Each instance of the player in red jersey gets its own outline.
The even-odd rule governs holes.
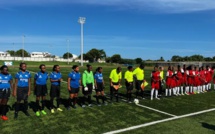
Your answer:
[[[154,69],[154,71],[152,71],[151,76],[151,88],[152,86],[151,95],[151,100],[153,100],[154,92],[155,90],[155,99],[161,100],[160,99],[159,97],[158,99],[158,91],[160,87],[160,79],[161,81],[160,73],[158,69],[158,66],[155,66]]]
[[[177,82],[177,88],[176,95],[180,95],[184,95],[183,92],[183,76],[184,70],[180,67],[182,66],[178,65],[177,70],[176,72],[175,70],[176,77],[178,81],[177,80],[178,84]],[[180,88],[181,90],[181,94],[180,93]]]
[[[200,92],[203,93],[205,92],[205,81],[206,83],[205,75],[205,71],[203,66],[199,68],[199,74],[200,88]]]
[[[194,83],[194,93],[197,94],[198,93],[199,95],[200,91],[200,86],[199,75],[200,75],[199,71],[199,67],[195,66],[195,70]]]
[[[166,74],[166,93],[165,91],[167,97],[169,92],[169,96],[171,96],[172,88],[172,84],[171,86],[172,80],[173,75],[172,66],[169,66]]]
[[[215,67],[215,66],[211,69],[213,70],[213,74],[212,77],[213,77],[214,89],[215,91],[215,77],[214,73]],[[213,76],[214,74],[214,77]]]
[[[207,92],[209,90],[209,86],[210,76],[210,70],[209,66],[206,66],[205,73],[206,71],[205,75],[206,81],[206,85],[205,86]]]
[[[190,90],[188,94],[187,92],[187,95],[192,94],[194,94],[193,90],[194,82],[194,77],[195,75],[194,68],[192,65],[188,67],[190,68],[187,70],[187,71],[188,85]]]
[[[209,81],[208,86],[209,86],[209,90],[211,90],[212,86],[211,81],[212,83],[214,71],[214,67],[210,68],[212,67],[208,67],[209,75],[209,79],[208,77]]]
[[[188,95],[189,91],[189,87],[187,81],[187,70],[188,70],[185,64],[183,66],[183,73],[184,71],[183,76],[183,84],[185,91],[184,93]]]

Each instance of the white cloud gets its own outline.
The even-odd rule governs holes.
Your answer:
[[[0,0],[0,5],[1,7],[8,6],[12,6],[33,5],[42,5],[47,6],[51,4],[83,4],[94,5],[113,6],[122,9],[131,9],[141,11],[151,11],[167,13],[178,13],[191,12],[200,11],[211,10],[215,10],[215,0],[77,0],[27,0],[14,0],[16,1],[8,0]]]

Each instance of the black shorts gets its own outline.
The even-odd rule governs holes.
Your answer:
[[[42,96],[46,96],[47,94],[47,85],[36,85],[34,92],[34,96],[35,95],[38,97]]]
[[[130,91],[133,90],[133,82],[125,82],[126,88],[126,89]]]
[[[50,94],[50,95],[51,98],[58,97],[59,99],[60,95],[60,85],[51,85]]]
[[[85,95],[91,95],[92,94],[93,84],[91,82],[90,84],[86,84],[87,88],[88,86],[88,91],[84,91],[84,87],[83,86],[82,93]]]
[[[143,82],[143,80],[136,80],[135,83],[135,88],[138,90],[142,90],[141,85]]]
[[[113,93],[113,91],[119,91],[117,90],[112,86],[110,86],[110,93]],[[119,83],[114,83],[112,82],[113,85],[119,85]]]
[[[25,102],[28,98],[29,87],[17,87],[17,101],[25,100]]]
[[[97,81],[96,85],[97,84],[96,92],[100,92],[104,91],[104,87],[103,83],[98,83]]]
[[[0,89],[0,99],[9,99],[10,95],[10,88],[6,88],[8,89]]]
[[[75,88],[69,87],[72,89],[68,92],[71,94],[77,94],[79,92],[79,88]]]

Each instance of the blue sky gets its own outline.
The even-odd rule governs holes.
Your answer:
[[[120,54],[124,58],[135,58],[140,57],[145,60],[150,59],[156,60],[163,56],[165,60],[169,60],[174,55],[187,56],[195,54],[200,54],[209,57],[215,56],[215,1],[213,0],[78,0],[80,1],[70,0],[0,0],[0,51],[4,51],[13,49],[17,50],[22,47],[22,35],[25,34],[25,49],[30,52],[37,51],[48,51],[55,55],[62,56],[67,50],[67,39],[70,40],[69,51],[79,56],[80,52],[80,25],[77,21],[79,16],[86,16],[86,24],[84,24],[84,53],[93,48],[104,49],[109,57],[115,54]]]

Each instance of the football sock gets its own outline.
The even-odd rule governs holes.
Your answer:
[[[46,100],[42,100],[42,109],[43,111],[46,105]]]
[[[165,90],[166,96],[168,96],[168,89]]]
[[[5,115],[6,117],[7,105],[2,105],[2,115]]]
[[[171,90],[173,89],[169,89],[169,96],[171,96]]]
[[[15,112],[18,113],[20,107],[20,103],[18,102],[16,102],[15,108]]]
[[[24,111],[27,111],[28,109],[28,101],[26,99],[24,102]]]
[[[60,99],[58,97],[56,101],[57,101],[57,108],[59,108],[60,104]]]
[[[155,90],[155,98],[158,98],[158,90]]]
[[[151,99],[153,99],[154,89],[152,89],[151,92]]]
[[[183,86],[181,86],[181,94],[183,94]]]
[[[99,102],[99,96],[96,96],[97,105]]]
[[[88,99],[88,104],[91,104],[91,96],[89,94]]]

